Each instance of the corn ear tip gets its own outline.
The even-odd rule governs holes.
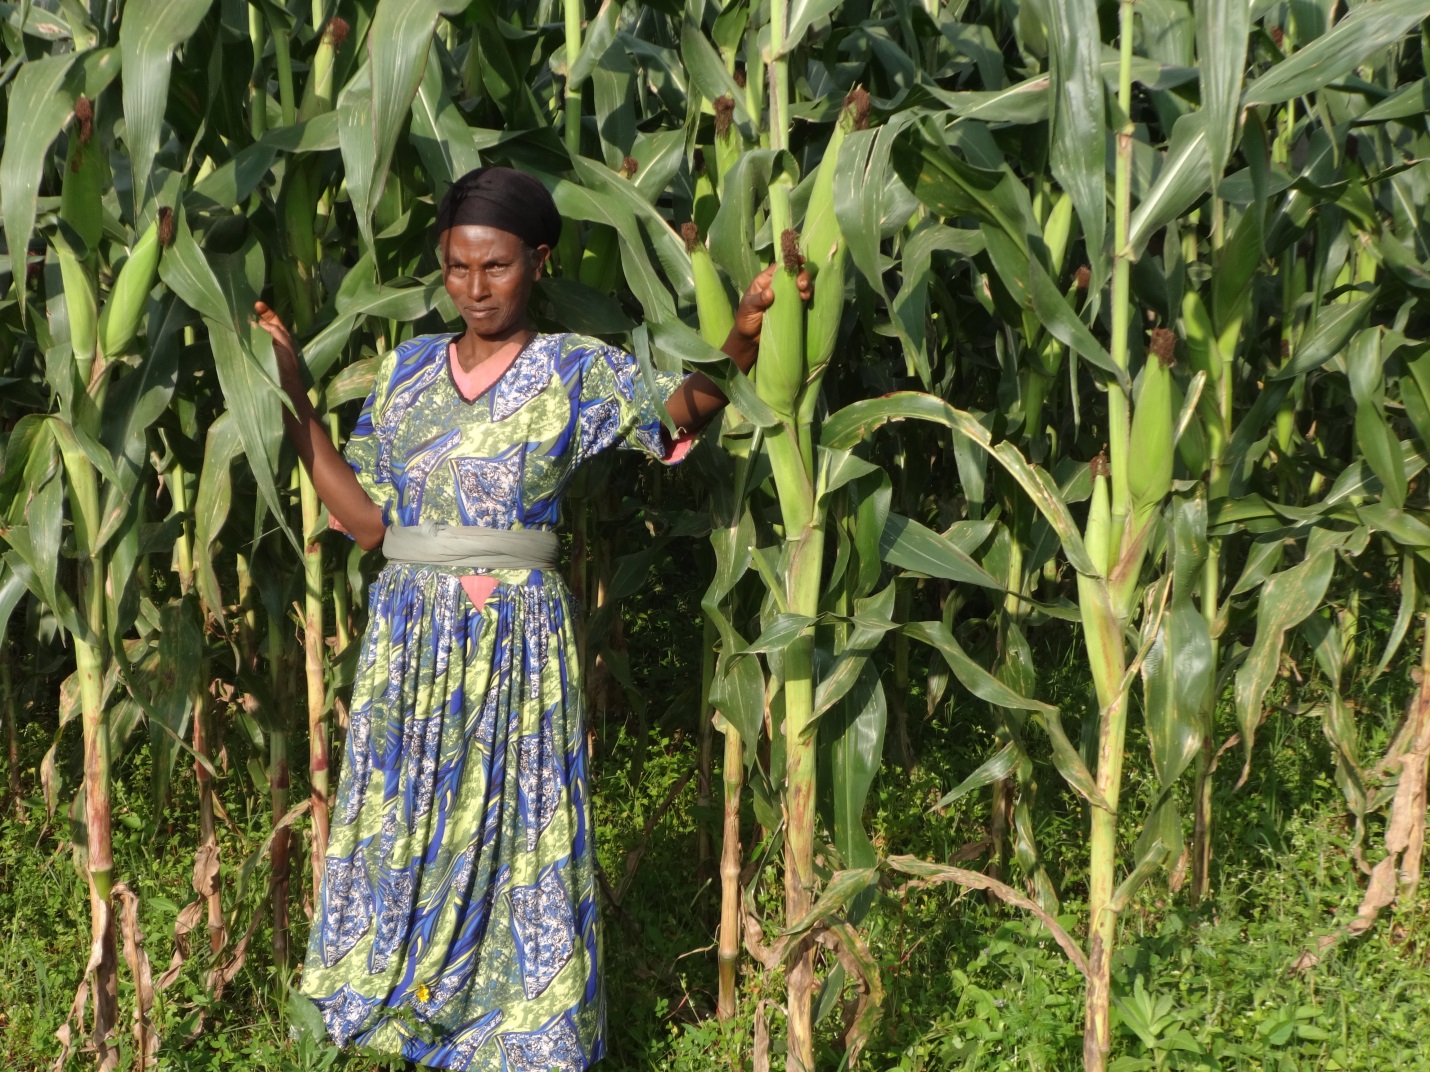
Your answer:
[[[799,251],[799,233],[792,229],[785,229],[781,235],[781,257],[784,269],[792,274],[798,273],[804,263],[805,259]]]
[[[735,108],[735,103],[733,98],[727,94],[715,98],[712,103],[715,115],[714,125],[716,137],[721,138],[728,137],[733,121],[733,115]]]
[[[1174,364],[1175,356],[1176,336],[1172,331],[1164,327],[1156,327],[1151,330],[1149,348],[1151,352],[1159,361],[1163,368],[1170,368]]]
[[[350,24],[344,19],[337,15],[330,19],[324,34],[324,42],[328,44],[334,52],[339,51],[351,32]]]
[[[87,145],[92,138],[94,114],[93,104],[85,95],[80,95],[75,102],[74,115],[79,125],[79,140],[81,145]]]
[[[843,103],[843,111],[848,121],[850,130],[856,131],[868,129],[871,100],[869,93],[860,85],[856,85],[846,96]]]

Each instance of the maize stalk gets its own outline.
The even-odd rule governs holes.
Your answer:
[[[19,774],[19,752],[17,730],[17,720],[18,714],[11,666],[15,650],[6,637],[0,637],[0,699],[6,724],[7,744],[8,807],[13,817],[18,818],[23,807]]]
[[[76,672],[79,688],[83,729],[85,842],[91,906],[94,1015],[92,1038],[101,1070],[118,1066],[118,1053],[108,1040],[118,1018],[117,947],[112,906],[113,869],[110,784],[111,770],[109,730],[104,681],[108,661],[105,562],[97,541],[100,513],[98,481],[95,470],[81,450],[61,444],[76,547],[79,553],[78,576],[81,610],[88,635],[74,637]]]
[[[579,58],[581,46],[582,0],[563,0],[566,69],[568,73],[564,88],[563,133],[568,153],[573,159],[581,155],[581,88],[572,84],[569,73]]]
[[[267,128],[267,101],[266,76],[263,72],[262,61],[266,43],[266,29],[262,8],[258,5],[250,5],[248,9],[250,42],[253,59],[249,88],[249,108],[250,134],[256,140],[264,134]]]
[[[299,485],[304,544],[303,566],[304,602],[302,613],[304,632],[304,663],[309,736],[309,762],[311,810],[313,826],[312,862],[315,894],[322,882],[329,827],[329,752],[324,654],[326,648],[324,627],[322,530],[320,526],[320,506],[315,488],[305,468],[299,467],[296,474]]]
[[[1092,808],[1090,830],[1088,959],[1090,966],[1085,1004],[1087,1021],[1084,1039],[1085,1068],[1103,1070],[1110,1045],[1110,966],[1119,914],[1111,907],[1115,881],[1117,813],[1126,725],[1125,655],[1121,627],[1104,577],[1077,575],[1081,622],[1099,709],[1096,786],[1107,806]],[[1114,524],[1106,461],[1100,456],[1092,463],[1094,487],[1083,543],[1095,564],[1111,561]]]
[[[276,826],[287,811],[290,782],[288,735],[280,713],[286,709],[287,691],[284,676],[282,621],[270,615],[266,637],[270,677],[270,690],[276,714],[269,736],[268,776],[270,793],[270,809],[275,829],[272,847],[272,897],[274,961],[281,980],[286,980],[289,963],[289,903],[291,879],[291,830]],[[320,871],[313,881],[317,887]]]
[[[198,790],[199,810],[199,842],[195,863],[195,887],[206,902],[211,951],[216,954],[223,948],[226,938],[219,873],[219,852],[216,834],[210,732],[207,722],[208,705],[200,691],[194,696],[192,710],[192,745],[195,756],[194,768]],[[175,545],[175,562],[180,580],[180,592],[186,596],[192,593],[194,581],[193,546],[193,523],[184,468],[174,463],[165,477],[175,515],[183,520]]]
[[[1119,914],[1112,906],[1116,874],[1117,822],[1127,716],[1123,619],[1114,608],[1113,592],[1106,580],[1078,575],[1079,601],[1086,647],[1099,707],[1098,743],[1095,781],[1104,806],[1092,808],[1089,845],[1088,979],[1085,999],[1084,1072],[1105,1072],[1110,1046],[1111,967]],[[1133,0],[1119,0],[1119,65],[1114,193],[1114,227],[1110,355],[1119,368],[1127,368],[1132,304],[1130,290],[1131,251],[1129,244],[1133,123],[1130,114],[1134,27]],[[1111,463],[1108,518],[1110,539],[1103,561],[1116,564],[1112,572],[1124,571],[1122,544],[1130,512],[1128,399],[1119,388],[1108,391],[1108,435]],[[1136,571],[1127,571],[1126,590],[1135,590]]]
[[[707,815],[711,804],[713,755],[714,713],[710,698],[714,679],[718,633],[713,622],[706,615],[703,632],[701,682],[697,713],[697,729],[698,751],[696,780],[697,786],[697,807],[699,815]],[[702,875],[707,873],[712,848],[709,827],[703,820],[697,828],[697,869]]]
[[[1112,276],[1110,356],[1118,368],[1127,369],[1131,306],[1130,282],[1131,252],[1128,246],[1131,210],[1132,142],[1135,128],[1131,118],[1131,66],[1133,55],[1133,0],[1119,0],[1120,26],[1116,145],[1114,176],[1114,262]],[[1110,485],[1113,545],[1111,555],[1114,560],[1120,557],[1121,542],[1129,513],[1128,465],[1130,428],[1127,397],[1120,389],[1110,389],[1108,393],[1108,446],[1110,457]]]
[[[741,869],[740,803],[743,775],[743,750],[741,737],[734,727],[722,718],[720,727],[724,735],[724,747],[722,763],[723,798],[723,814],[720,871],[722,897],[718,947],[719,980],[717,1013],[721,1021],[728,1021],[736,1015],[736,987],[741,937],[739,878]]]

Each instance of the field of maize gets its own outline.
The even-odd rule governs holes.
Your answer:
[[[1323,1054],[1294,1064],[1218,1058],[1123,951],[1158,918],[1207,909],[1231,878],[1223,819],[1279,762],[1267,727],[1309,724],[1353,889],[1283,960],[1289,988],[1358,944],[1424,959],[1423,858],[1430,728],[1430,105],[1430,0],[492,0],[8,0],[0,5],[0,82],[6,99],[0,185],[0,686],[7,823],[0,906],[23,868],[73,868],[89,929],[45,1015],[0,1007],[11,1068],[185,1069],[235,987],[262,994],[286,1068],[379,1067],[325,1048],[290,981],[302,958],[374,556],[335,533],[284,436],[272,343],[250,318],[260,296],[295,329],[318,406],[340,444],[390,347],[454,322],[430,226],[450,181],[484,162],[524,168],[550,188],[567,226],[531,311],[542,329],[586,332],[623,345],[651,369],[702,368],[724,385],[732,405],[679,471],[603,459],[586,471],[567,512],[566,569],[578,598],[594,750],[625,755],[631,788],[662,767],[672,731],[688,756],[605,873],[607,943],[628,941],[630,892],[659,866],[703,876],[700,931],[677,939],[711,975],[693,1022],[727,1031],[703,1067],[801,1072],[839,1068],[1355,1068],[1303,1018],[1286,1030]],[[884,931],[916,894],[983,923],[982,942],[1048,950],[1037,971],[1066,974],[1062,1057],[1045,1058],[1013,1029],[891,1059],[901,1008]],[[749,379],[719,354],[739,292],[774,262],[776,296]],[[165,897],[125,868],[182,851],[183,887]],[[929,785],[893,824],[874,820],[881,786]],[[683,849],[642,860],[685,793]],[[939,841],[952,814],[977,827],[963,845]],[[973,986],[921,999],[963,1008]],[[809,304],[794,293],[801,265],[815,278]]]

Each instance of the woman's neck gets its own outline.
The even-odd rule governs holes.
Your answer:
[[[526,344],[535,333],[524,316],[518,323],[497,333],[489,335],[476,333],[471,327],[455,342],[457,359],[463,370],[469,373],[490,359],[506,352],[509,348],[518,349]]]

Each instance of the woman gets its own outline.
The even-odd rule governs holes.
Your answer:
[[[509,168],[477,169],[454,184],[439,207],[437,226],[445,287],[463,316],[464,332],[413,338],[385,357],[342,459],[308,401],[291,338],[272,310],[259,303],[259,323],[274,339],[282,386],[295,405],[286,428],[337,526],[390,560],[373,583],[324,870],[300,989],[320,1007],[332,1038],[442,1069],[580,1071],[604,1055],[605,1037],[583,711],[568,589],[555,569],[560,496],[578,463],[610,447],[635,448],[673,464],[727,400],[708,376],[656,373],[654,394],[630,355],[591,338],[532,331],[526,302],[560,234],[561,217],[541,183]],[[764,311],[773,302],[769,269],[745,291],[723,351],[744,371],[754,363]],[[661,422],[661,408],[681,433],[672,439]]]

